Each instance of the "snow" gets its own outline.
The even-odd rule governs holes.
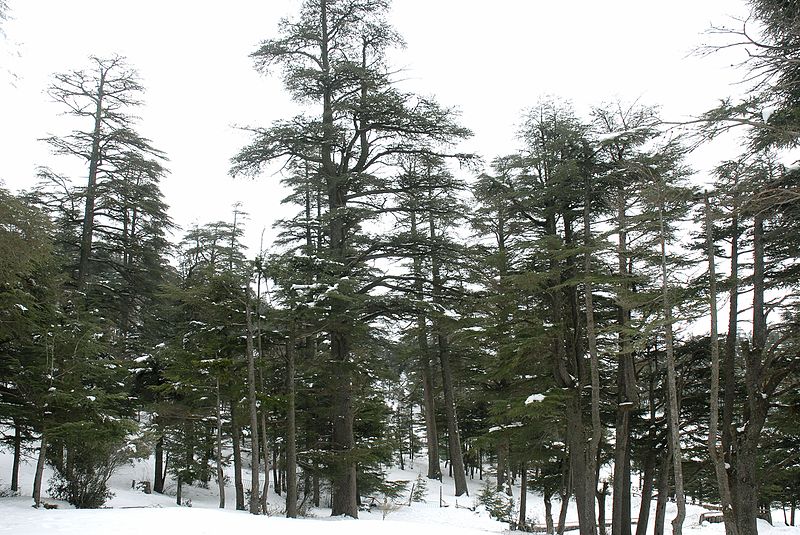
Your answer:
[[[525,405],[527,405],[531,404],[535,402],[540,402],[544,401],[545,397],[543,394],[531,394],[525,401]]]
[[[28,308],[22,304],[18,303],[14,305],[16,306],[16,307],[23,312],[29,311],[28,310]]]
[[[54,533],[65,535],[140,535],[144,533],[191,533],[195,535],[217,535],[221,533],[291,533],[295,535],[372,535],[376,533],[383,535],[468,535],[508,534],[508,525],[491,518],[474,502],[487,482],[478,479],[478,474],[468,480],[469,496],[454,497],[453,480],[445,475],[442,482],[427,480],[427,500],[408,505],[408,492],[397,500],[385,519],[379,507],[359,512],[360,520],[330,517],[330,510],[324,507],[312,509],[308,518],[288,519],[282,517],[282,498],[270,490],[269,499],[271,516],[255,516],[235,509],[235,496],[231,482],[226,488],[226,509],[219,510],[216,484],[211,480],[208,488],[184,487],[184,497],[192,501],[192,508],[175,505],[175,482],[168,480],[164,495],[154,493],[149,495],[131,487],[131,480],[144,481],[152,477],[154,462],[152,458],[118,469],[110,481],[115,496],[106,504],[107,508],[95,510],[75,510],[65,503],[46,498],[46,502],[58,505],[58,509],[35,509],[30,506],[36,452],[34,447],[21,466],[20,480],[22,496],[0,498],[0,533],[23,535]],[[723,524],[698,524],[699,517],[706,509],[687,503],[687,517],[684,527],[694,535],[724,535]],[[426,473],[426,458],[418,456],[412,461],[406,457],[406,469],[392,468],[386,476],[392,481],[408,481],[408,489],[418,476]],[[800,535],[800,528],[783,527],[781,512],[773,513],[775,528],[759,520],[759,535]],[[528,521],[540,524],[544,522],[544,505],[540,493],[528,492]],[[11,469],[11,453],[0,449],[0,488],[6,488]],[[573,502],[567,511],[567,524],[575,523],[578,517]],[[670,502],[667,506],[667,522],[676,514],[676,505]],[[638,511],[639,493],[634,491],[632,509]],[[519,501],[520,488],[516,483],[512,488],[514,500]],[[243,477],[246,487],[249,482],[250,474],[246,462]],[[558,514],[560,501],[553,499],[554,515]],[[607,518],[610,519],[611,499],[607,499]],[[447,507],[439,507],[440,490]],[[51,468],[46,467],[45,482],[52,474]],[[227,467],[227,475],[232,483],[232,467]]]

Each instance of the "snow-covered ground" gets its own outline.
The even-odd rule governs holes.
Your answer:
[[[454,497],[452,479],[445,477],[442,484],[432,481],[428,482],[426,502],[415,502],[410,505],[398,505],[385,516],[379,508],[361,512],[359,520],[331,518],[329,508],[310,509],[308,518],[292,520],[281,517],[282,497],[270,492],[270,509],[277,512],[272,516],[254,516],[242,511],[235,511],[235,493],[232,485],[227,488],[226,510],[218,509],[217,490],[213,480],[208,489],[184,486],[183,499],[191,499],[192,507],[179,507],[174,503],[175,482],[167,483],[166,495],[144,493],[131,488],[131,481],[152,480],[152,459],[119,469],[110,482],[115,496],[101,510],[76,510],[64,502],[47,499],[48,503],[58,504],[58,509],[34,509],[30,498],[35,464],[30,458],[22,466],[20,476],[21,496],[0,498],[0,533],[81,535],[163,533],[191,533],[195,535],[239,532],[250,529],[273,533],[314,534],[323,530],[330,535],[371,535],[378,533],[389,535],[441,535],[501,533],[508,531],[508,525],[495,520],[479,507],[476,511],[471,510],[484,482],[477,479],[468,480],[470,497]],[[685,530],[695,535],[722,535],[724,531],[722,524],[698,525],[698,519],[704,508],[688,504]],[[425,458],[418,458],[412,463],[406,463],[406,470],[394,469],[389,473],[389,479],[413,482],[419,473],[425,474]],[[759,534],[764,535],[800,535],[800,528],[783,526],[782,515],[776,511],[774,528],[765,522],[759,523]],[[544,506],[540,494],[529,493],[527,499],[528,520],[538,524],[544,522]],[[7,488],[11,470],[11,455],[3,450],[0,454],[0,488]],[[566,518],[568,523],[577,520],[573,503]],[[668,520],[675,514],[674,504],[668,504]],[[554,499],[553,514],[557,517],[560,504]],[[439,507],[440,486],[442,496],[448,507]],[[632,511],[638,511],[638,498],[634,497]],[[249,470],[243,474],[245,485],[249,484]],[[228,468],[229,480],[233,480],[232,468]],[[518,500],[520,488],[513,490]],[[52,474],[48,468],[45,480]]]

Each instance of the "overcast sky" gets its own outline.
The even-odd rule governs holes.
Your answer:
[[[170,174],[161,184],[174,219],[182,227],[230,217],[233,203],[239,201],[250,214],[246,243],[257,249],[262,228],[269,243],[274,216],[281,212],[279,178],[268,174],[254,181],[228,177],[229,160],[248,139],[235,125],[268,125],[271,121],[294,113],[277,77],[267,79],[254,71],[248,57],[260,40],[274,36],[278,20],[295,12],[300,0],[139,0],[135,2],[100,0],[8,0],[12,20],[5,22],[5,39],[0,42],[0,180],[13,190],[32,186],[37,165],[47,165],[84,183],[86,170],[66,157],[52,157],[41,136],[67,133],[69,125],[44,93],[53,73],[86,67],[88,56],[124,55],[139,72],[147,90],[138,130],[168,154]],[[712,107],[719,99],[742,91],[734,83],[743,76],[729,66],[739,58],[730,54],[701,58],[690,55],[694,49],[711,38],[702,34],[712,23],[723,24],[747,11],[741,0],[673,0],[669,2],[642,0],[571,1],[493,0],[395,0],[391,19],[408,44],[406,48],[393,54],[396,66],[403,68],[404,86],[462,110],[462,122],[476,134],[463,148],[479,153],[487,161],[516,149],[515,132],[523,109],[533,106],[541,95],[555,95],[572,100],[579,113],[586,114],[591,106],[615,99],[661,105],[665,119],[682,119]],[[715,164],[714,157],[701,153],[692,162],[700,174]]]

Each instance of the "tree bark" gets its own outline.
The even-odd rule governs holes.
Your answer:
[[[520,482],[521,486],[520,493],[519,513],[518,520],[518,530],[527,531],[527,468],[527,464],[523,461],[521,469],[521,475]]]
[[[672,523],[674,535],[681,535],[686,513],[683,478],[679,418],[680,414],[677,393],[676,364],[674,355],[672,305],[669,298],[668,287],[666,252],[666,238],[664,220],[664,199],[662,198],[659,208],[659,235],[661,254],[662,295],[665,324],[665,340],[667,379],[667,385],[669,404],[668,418],[671,443],[673,455],[673,470],[677,513]]]
[[[636,535],[646,535],[648,525],[651,506],[656,462],[656,452],[652,446],[646,455],[643,476],[642,475],[643,482],[641,492],[641,500],[636,530]]]
[[[596,495],[598,510],[597,519],[598,517],[598,531],[603,535],[607,534],[606,517],[606,498],[608,494],[608,481],[604,480],[601,489],[597,490]]]
[[[630,496],[630,485],[625,482],[630,480],[630,412],[638,403],[638,396],[633,358],[633,353],[628,332],[630,320],[630,310],[625,303],[628,298],[627,294],[630,289],[627,279],[630,275],[628,267],[626,202],[624,188],[621,184],[617,189],[617,210],[618,242],[617,251],[619,276],[622,278],[620,296],[618,300],[619,349],[618,368],[618,402],[615,432],[615,456],[613,474],[612,535],[631,535]]]
[[[733,469],[731,484],[733,507],[737,522],[738,535],[757,535],[757,521],[759,510],[759,486],[756,471],[758,456],[758,447],[768,407],[766,396],[762,391],[763,367],[762,360],[765,350],[767,335],[767,329],[764,296],[765,288],[764,239],[764,215],[760,212],[753,217],[753,327],[751,344],[744,350],[745,370],[744,378],[746,397],[743,419],[745,425],[743,431],[734,436]]]
[[[298,513],[297,506],[297,475],[296,442],[295,401],[295,342],[294,329],[291,329],[289,339],[286,346],[287,374],[286,378],[287,386],[287,423],[286,446],[286,517],[291,518],[296,518]]]
[[[452,372],[450,358],[449,342],[438,319],[434,324],[435,333],[442,375],[442,385],[443,389],[448,432],[448,445],[452,470],[455,486],[455,495],[460,496],[468,493],[460,436],[458,425]],[[433,293],[433,302],[438,305],[442,305],[441,293],[442,285],[439,262],[437,258],[437,254],[434,250],[431,255],[431,266]],[[431,242],[435,242],[436,232],[433,217],[429,221]]]
[[[590,247],[593,243],[591,228],[591,215],[590,211],[591,201],[590,181],[587,180],[587,193],[584,200],[584,246],[587,250],[584,254],[584,296],[586,311],[586,329],[588,348],[590,357],[591,413],[591,430],[589,446],[586,452],[586,481],[584,482],[586,497],[591,503],[585,506],[584,521],[591,520],[587,533],[595,535],[598,530],[593,521],[595,517],[594,504],[594,496],[597,492],[598,466],[598,455],[603,432],[600,414],[600,394],[599,357],[597,347],[597,338],[594,314],[592,274],[592,253]],[[599,527],[605,533],[604,520]]]
[[[248,511],[252,514],[259,514],[260,472],[259,459],[260,455],[258,435],[259,431],[255,371],[255,362],[256,352],[253,341],[253,334],[254,328],[252,320],[252,313],[250,301],[250,291],[248,288],[245,292],[245,304],[247,331],[247,344],[246,342],[248,374],[247,380],[250,423],[251,461],[251,491]]]
[[[557,535],[561,535],[565,532],[566,524],[566,518],[569,507],[569,503],[571,494],[570,490],[568,486],[563,492],[560,496],[561,500],[557,531]]]
[[[719,350],[717,310],[717,293],[715,259],[713,232],[713,217],[708,194],[704,196],[707,255],[710,282],[709,287],[711,362],[710,414],[707,446],[714,469],[719,493],[725,527],[726,535],[737,535],[738,531],[732,504],[732,497],[725,462],[724,450],[719,450],[717,446],[719,427],[720,354]]]
[[[349,371],[342,379],[344,383],[336,391],[334,397],[334,412],[333,445],[336,456],[332,486],[333,490],[331,499],[332,511],[333,516],[345,515],[354,518],[358,518],[357,494],[357,474],[355,461],[352,457],[355,444],[353,428],[354,416],[352,397],[352,384]],[[332,350],[342,365],[348,366],[349,357],[348,336],[343,332],[333,332],[332,337]]]
[[[552,502],[551,500],[553,492],[545,491],[543,494],[543,500],[545,509],[545,513],[546,533],[550,535],[554,534],[554,522],[552,512]]]
[[[658,493],[654,525],[654,535],[664,535],[665,522],[666,516],[666,510],[669,494],[669,469],[672,455],[670,447],[667,453],[662,459],[659,467],[658,482]]]
[[[225,509],[225,486],[224,473],[222,465],[222,403],[220,397],[220,391],[219,378],[217,378],[216,385],[216,460],[216,471],[219,493],[219,508]]]
[[[14,430],[13,447],[12,474],[10,484],[10,490],[13,492],[18,492],[19,488],[19,471],[21,456],[21,442],[22,444],[20,424],[15,417],[13,421]]]
[[[241,441],[241,435],[239,426],[237,422],[235,403],[231,403],[231,423],[233,448],[234,466],[234,480],[236,495],[236,510],[245,510],[244,487],[243,489],[242,470]]]
[[[509,489],[506,483],[507,481],[508,449],[508,438],[502,438],[497,445],[497,482],[496,480],[497,488],[497,492],[509,493]]]
[[[42,433],[34,480],[33,487],[33,498],[35,507],[39,507],[41,503],[41,496],[42,482],[48,443],[47,431],[43,429]]]
[[[164,447],[164,440],[163,435],[160,434],[155,446],[155,458],[154,481],[153,488],[154,492],[163,494],[164,488]]]
[[[424,413],[426,428],[426,438],[428,458],[428,479],[442,479],[439,455],[438,433],[436,419],[435,390],[430,358],[430,351],[428,343],[428,332],[425,314],[421,312],[417,314],[417,341],[420,353],[420,362],[423,378],[423,389]],[[424,284],[420,257],[415,255],[413,261],[416,299],[421,303],[424,299]],[[413,237],[418,237],[419,233],[417,229],[417,212],[411,212],[411,232]]]
[[[263,455],[264,479],[263,487],[260,498],[260,507],[263,514],[267,514],[267,503],[269,484],[269,454],[266,427],[266,416],[262,410],[260,416],[261,444]]]

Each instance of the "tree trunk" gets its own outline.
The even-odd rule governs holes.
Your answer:
[[[729,307],[727,336],[725,342],[725,353],[722,368],[724,392],[723,394],[721,438],[724,462],[733,465],[732,453],[735,437],[734,413],[736,389],[736,379],[735,375],[738,331],[739,265],[739,202],[738,183],[734,182],[732,193],[731,224],[730,287],[728,295]],[[728,474],[729,481],[732,476]]]
[[[312,477],[312,481],[313,493],[312,497],[314,506],[319,508],[320,502],[320,480],[318,471],[315,471]]]
[[[440,321],[435,321],[434,326],[442,375],[442,385],[444,394],[445,412],[447,423],[449,456],[455,485],[455,495],[460,496],[468,492],[457,416],[452,372],[450,358],[449,342],[446,335],[443,331]],[[439,263],[434,250],[431,255],[431,266],[434,303],[441,306],[441,300],[442,282],[439,270]],[[430,218],[430,239],[435,242],[436,236],[433,218]]]
[[[13,492],[18,492],[19,488],[19,470],[21,455],[21,442],[22,444],[20,424],[15,417],[13,421],[14,430],[13,447],[12,474],[10,484],[10,490]]]
[[[241,443],[241,435],[239,426],[237,422],[235,403],[231,403],[231,422],[233,449],[234,465],[234,480],[236,495],[236,510],[245,510],[244,487],[243,489],[242,470]]]
[[[569,506],[570,497],[571,493],[568,487],[560,496],[561,500],[561,504],[558,522],[557,533],[559,535],[563,535],[566,527],[566,518]]]
[[[334,411],[333,444],[335,456],[331,503],[332,507],[332,516],[346,515],[358,519],[357,492],[357,474],[355,461],[352,457],[355,445],[353,429],[354,420],[352,383],[348,372],[341,378],[344,382],[334,394]],[[332,349],[337,361],[346,366],[349,360],[349,350],[347,338],[343,332],[333,333]]]
[[[155,458],[154,481],[153,488],[154,492],[163,494],[164,488],[164,471],[165,473],[164,464],[164,440],[163,435],[160,435],[155,446]]]
[[[668,419],[673,458],[673,470],[677,513],[672,523],[674,535],[681,535],[686,513],[683,478],[679,419],[680,413],[678,404],[676,370],[676,364],[674,355],[672,305],[669,297],[668,288],[666,253],[666,240],[663,211],[664,203],[663,198],[659,207],[659,234],[661,254],[662,294],[665,323],[665,340],[667,379],[667,385],[669,404]]]
[[[658,493],[654,525],[654,535],[664,535],[665,522],[666,518],[666,510],[669,494],[669,468],[671,461],[671,450],[662,458],[659,469],[658,480]]]
[[[426,438],[428,457],[428,478],[441,480],[442,476],[439,455],[438,433],[436,419],[435,392],[434,382],[430,359],[430,350],[428,342],[428,332],[425,314],[421,312],[417,314],[417,341],[420,353],[420,362],[423,378],[423,389],[424,413],[426,428]],[[413,260],[416,299],[422,304],[424,298],[424,286],[421,260],[417,254]],[[411,230],[412,236],[418,237],[417,222],[417,212],[411,212]]]
[[[40,448],[36,468],[33,486],[33,498],[35,507],[39,507],[41,503],[41,496],[42,482],[46,456],[48,441],[46,430],[43,430],[41,438]]]
[[[222,463],[222,403],[220,397],[220,391],[219,378],[217,378],[216,385],[216,457],[216,473],[219,491],[219,508],[225,509],[225,486],[224,473]]]
[[[733,508],[736,515],[738,535],[758,535],[757,526],[757,520],[759,512],[758,503],[758,484],[756,474],[757,452],[747,444],[742,444],[740,440],[740,445],[737,449],[735,457],[734,476],[732,487],[736,489],[733,499]]]
[[[272,465],[273,487],[274,492],[279,496],[282,495],[282,487],[280,484],[278,472],[279,472],[278,449],[277,443],[275,448],[272,452]]]
[[[287,422],[286,445],[286,517],[291,518],[297,518],[297,477],[296,444],[295,399],[295,342],[294,329],[292,329],[286,346],[287,374],[286,378],[287,386]]]
[[[590,181],[587,180],[586,195],[584,201],[584,246],[587,250],[584,254],[584,292],[587,340],[590,359],[591,411],[591,430],[589,446],[586,452],[586,480],[583,484],[585,488],[586,499],[591,502],[586,504],[584,515],[580,515],[585,521],[589,521],[588,531],[590,535],[596,534],[599,528],[601,532],[605,533],[604,511],[602,511],[603,519],[599,526],[594,526],[594,496],[597,491],[598,469],[598,455],[603,432],[602,424],[600,416],[600,385],[596,327],[594,317],[592,274],[592,253],[590,248],[593,244],[591,228],[591,215],[590,211],[591,201]]]
[[[643,481],[641,492],[641,500],[636,530],[636,535],[646,535],[649,519],[652,499],[656,460],[656,452],[651,445],[646,455],[644,470],[642,477]]]
[[[247,330],[246,337],[247,361],[248,373],[247,380],[250,424],[251,468],[250,500],[248,505],[250,514],[259,514],[260,472],[259,459],[260,455],[258,434],[259,430],[258,421],[257,401],[255,371],[255,363],[256,351],[253,341],[253,335],[254,329],[250,299],[250,292],[249,287],[245,292],[245,306]]]
[[[743,418],[744,423],[742,432],[734,435],[732,473],[730,482],[734,514],[736,518],[738,535],[757,535],[757,520],[759,512],[759,487],[756,470],[758,459],[758,447],[768,408],[767,396],[761,391],[764,371],[762,362],[767,338],[767,330],[764,295],[765,289],[764,234],[764,214],[760,212],[753,217],[753,316],[752,341],[744,350],[745,372],[744,380],[746,395]]]
[[[266,416],[262,410],[260,416],[261,444],[263,455],[264,477],[264,483],[260,498],[260,507],[263,514],[267,514],[267,503],[269,484],[269,454],[266,427]]]
[[[89,270],[89,259],[91,254],[94,225],[95,202],[96,198],[97,178],[100,162],[101,127],[104,110],[103,106],[105,95],[105,87],[106,71],[101,67],[97,90],[96,107],[94,114],[94,126],[92,136],[92,147],[90,156],[84,215],[82,226],[77,282],[78,289],[83,289]]]
[[[508,488],[506,484],[507,480],[508,448],[508,439],[506,438],[500,440],[497,446],[497,492],[503,492],[508,493]]]
[[[545,491],[543,494],[543,500],[545,508],[545,513],[546,533],[550,535],[554,534],[554,524],[552,512],[552,492]]]
[[[527,464],[523,461],[521,471],[521,478],[520,483],[521,483],[519,508],[518,529],[523,531],[527,531],[527,513],[526,509],[527,505]]]
[[[737,528],[735,515],[732,506],[732,499],[728,476],[725,464],[724,447],[721,452],[717,446],[719,410],[720,357],[719,352],[717,309],[717,294],[715,260],[713,233],[713,218],[708,193],[704,195],[707,255],[710,283],[709,287],[711,358],[712,364],[711,368],[710,413],[707,446],[714,469],[719,493],[725,527],[726,535],[737,535]]]
[[[606,498],[608,494],[608,480],[604,481],[601,489],[596,492],[598,511],[597,515],[599,532],[603,535],[607,534],[606,519]]]
[[[619,346],[617,383],[618,387],[618,402],[615,432],[615,456],[613,474],[612,535],[631,535],[630,497],[630,485],[625,485],[630,479],[630,412],[638,403],[638,397],[630,336],[627,331],[630,323],[630,311],[625,304],[630,287],[627,280],[630,275],[628,267],[626,201],[624,188],[621,184],[617,189],[618,261],[618,273],[622,280],[618,304]]]

